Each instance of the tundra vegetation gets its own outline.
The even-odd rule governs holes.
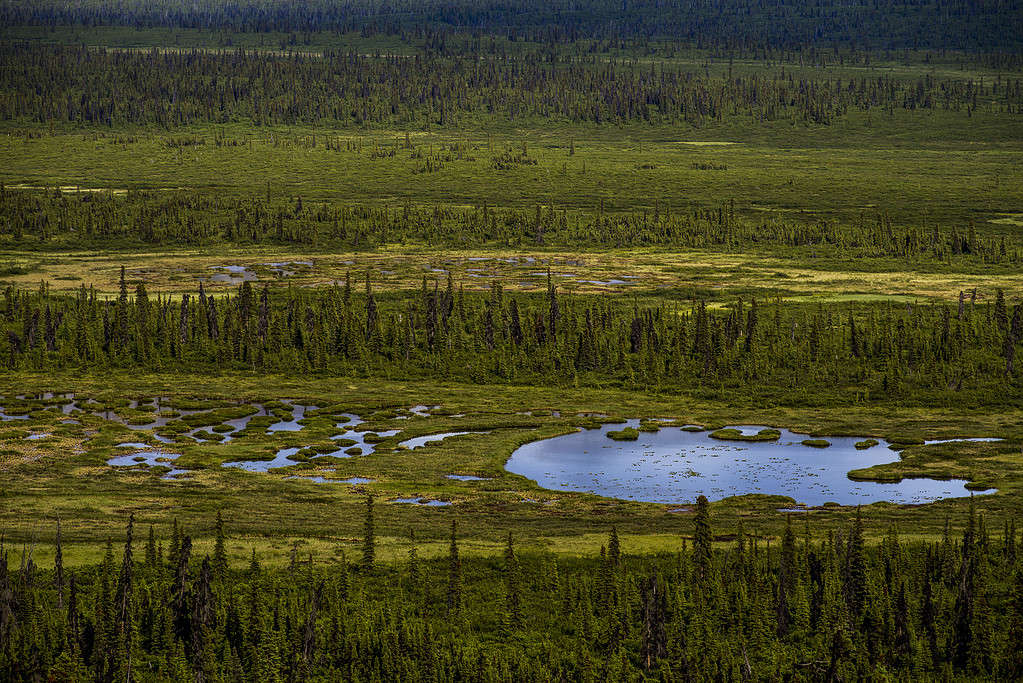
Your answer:
[[[1023,679],[1023,569],[1016,529],[1023,501],[1023,18],[1019,3],[709,2],[515,2],[515,10],[492,0],[242,2],[2,0],[0,14],[0,676],[5,680],[746,680]],[[863,454],[887,447],[891,461],[847,473],[862,487],[917,477],[957,480],[979,494],[916,505],[810,506],[771,492],[660,503],[545,489],[504,467],[523,444],[603,426],[602,447],[640,446],[663,428],[706,432],[712,448],[757,449],[793,432],[824,468],[847,436]],[[680,463],[679,476],[700,478],[699,466]]]

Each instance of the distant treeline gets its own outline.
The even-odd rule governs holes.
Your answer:
[[[539,42],[568,42],[589,38],[608,40],[666,38],[685,40],[702,45],[845,46],[874,49],[919,48],[974,50],[1019,50],[1023,43],[1023,7],[1018,0],[998,2],[972,2],[968,0],[875,0],[871,2],[756,0],[692,0],[634,0],[624,3],[617,0],[518,0],[512,4],[495,0],[273,0],[201,1],[181,0],[89,0],[73,3],[56,0],[4,0],[0,5],[0,27],[20,25],[55,26],[63,25],[186,28],[240,32],[361,32],[365,35],[401,35],[413,32],[480,32]]]
[[[7,43],[0,46],[0,119],[97,125],[152,124],[169,127],[201,123],[251,122],[256,124],[449,125],[491,119],[512,120],[536,118],[599,123],[643,122],[698,125],[739,116],[755,122],[781,120],[826,126],[852,110],[888,112],[898,109],[997,112],[1023,116],[1023,81],[1019,78],[982,80],[926,77],[908,79],[880,76],[844,79],[823,74],[813,78],[798,77],[792,69],[777,68],[764,73],[720,76],[639,62],[615,63],[596,57],[523,56],[500,58],[455,57],[430,55],[373,57],[329,51],[322,56],[280,55],[250,51],[213,52],[99,51],[82,48]]]
[[[239,198],[188,192],[130,192],[122,196],[101,192],[44,192],[0,187],[0,246],[41,251],[74,248],[136,247],[155,244],[208,245],[221,243],[294,245],[315,249],[368,249],[389,244],[404,243],[459,247],[639,247],[647,245],[720,251],[770,250],[779,255],[843,258],[885,258],[936,263],[950,261],[1009,265],[1023,262],[1023,243],[1001,235],[979,234],[973,225],[897,228],[881,213],[851,223],[748,218],[737,214],[732,202],[716,209],[674,209],[654,203],[654,209],[627,213],[581,212],[538,206],[531,210],[402,205],[391,208],[285,199]],[[328,137],[318,144],[334,145]],[[507,157],[498,154],[495,164]]]
[[[254,549],[248,566],[231,566],[226,549],[230,539],[218,514],[212,552],[201,557],[188,532],[174,525],[171,537],[158,540],[151,525],[143,542],[130,521],[120,560],[109,541],[101,564],[65,568],[59,527],[53,568],[40,568],[23,548],[19,568],[9,568],[12,551],[0,545],[0,678],[6,681],[247,681],[269,683],[312,681],[533,681],[628,682],[930,680],[1023,680],[1023,563],[1013,521],[992,532],[972,508],[961,537],[953,537],[948,526],[937,544],[902,540],[893,526],[877,547],[867,547],[862,518],[824,540],[810,538],[809,514],[804,529],[788,524],[779,544],[732,528],[728,547],[717,547],[706,498],[701,496],[673,555],[629,557],[613,528],[598,557],[561,560],[550,554],[520,554],[509,532],[501,558],[463,559],[456,521],[450,523],[447,558],[420,560],[415,539],[408,540],[408,560],[378,564],[372,498],[367,498],[361,557],[321,559],[292,552],[290,567],[262,567]]]
[[[678,391],[738,391],[789,400],[834,391],[868,400],[995,402],[1003,407],[1019,399],[1023,384],[1016,356],[1023,341],[1023,304],[1009,306],[1000,290],[988,294],[988,303],[976,303],[976,292],[961,294],[958,306],[888,304],[860,307],[838,304],[805,306],[738,301],[719,310],[684,300],[641,306],[616,297],[562,294],[549,278],[546,294],[507,294],[495,281],[487,293],[464,292],[449,275],[445,284],[423,278],[421,290],[375,294],[368,276],[360,293],[350,283],[314,288],[254,288],[246,281],[231,295],[208,295],[201,284],[197,294],[151,298],[142,282],[131,293],[122,267],[120,296],[105,300],[83,285],[77,294],[49,294],[44,285],[37,291],[5,289],[0,315],[0,368],[48,371],[69,368],[131,367],[200,371],[212,368],[305,374],[309,372],[393,378],[427,378],[479,382],[571,383]]]

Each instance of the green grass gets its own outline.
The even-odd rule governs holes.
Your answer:
[[[812,310],[820,304],[836,303],[853,308],[888,302],[898,305],[938,302],[953,303],[959,292],[977,289],[982,302],[993,296],[994,288],[1002,288],[1013,304],[1023,295],[1023,274],[1009,266],[998,268],[977,263],[976,270],[961,268],[932,272],[915,264],[884,259],[874,264],[852,259],[824,264],[796,256],[649,249],[569,251],[565,249],[458,250],[407,245],[360,252],[225,246],[212,250],[170,248],[141,252],[115,250],[50,253],[42,257],[29,252],[7,252],[15,260],[36,258],[36,266],[28,272],[0,275],[0,283],[34,289],[45,279],[53,291],[93,287],[100,293],[116,294],[121,265],[125,266],[130,283],[144,282],[150,294],[195,293],[200,278],[211,275],[211,266],[231,264],[250,266],[263,282],[276,286],[310,287],[343,281],[347,272],[357,280],[369,273],[376,291],[406,290],[420,287],[423,275],[440,278],[442,287],[445,274],[429,272],[430,268],[448,268],[458,284],[469,290],[486,289],[493,278],[510,290],[539,293],[546,287],[545,264],[529,267],[504,263],[498,259],[528,256],[547,261],[553,272],[571,272],[576,278],[557,278],[560,291],[624,296],[636,301],[706,299],[713,305],[734,302],[736,298],[778,299]],[[290,259],[313,261],[312,268],[280,280],[260,270],[263,263]],[[606,281],[626,274],[636,276],[635,285],[614,287],[585,284],[578,280]],[[470,277],[468,269],[482,266],[469,258],[485,257],[496,259],[486,264],[487,277]],[[234,285],[206,283],[208,291],[234,291]]]
[[[360,535],[362,495],[371,491],[379,500],[378,525],[384,557],[399,556],[409,529],[439,554],[448,520],[456,517],[475,553],[498,553],[500,536],[511,529],[526,547],[567,554],[593,551],[582,538],[601,538],[615,524],[631,552],[674,550],[689,527],[686,513],[671,512],[675,506],[620,501],[587,494],[549,491],[503,469],[504,461],[517,446],[529,440],[566,433],[585,421],[576,412],[603,412],[612,418],[661,417],[685,423],[774,423],[804,433],[838,435],[871,433],[887,439],[914,432],[937,438],[965,433],[1006,437],[1005,442],[910,447],[889,464],[855,475],[882,480],[918,475],[963,478],[1000,490],[975,502],[993,518],[1019,514],[1023,479],[1023,432],[1014,413],[850,405],[815,410],[728,405],[664,395],[527,387],[415,384],[360,380],[228,375],[209,377],[115,374],[20,375],[3,379],[0,396],[48,390],[79,392],[112,405],[129,397],[207,398],[251,401],[287,398],[322,406],[333,405],[365,415],[418,404],[443,405],[443,414],[409,420],[375,417],[362,426],[372,431],[399,427],[403,434],[383,440],[374,455],[337,460],[326,467],[314,460],[294,463],[286,474],[323,474],[334,478],[367,477],[372,483],[353,486],[284,479],[285,473],[257,474],[219,467],[228,460],[268,458],[277,448],[318,444],[337,431],[328,415],[312,415],[301,432],[264,435],[261,428],[228,443],[164,447],[181,455],[175,465],[194,469],[189,481],[162,481],[158,470],[105,466],[120,441],[139,439],[142,434],[89,415],[76,415],[82,425],[60,425],[57,412],[30,405],[30,421],[0,423],[4,447],[14,453],[0,459],[6,482],[0,508],[0,526],[13,544],[51,539],[56,516],[62,519],[69,563],[93,561],[108,535],[116,536],[130,511],[141,525],[155,524],[164,536],[176,517],[205,544],[215,512],[222,509],[230,523],[239,562],[251,546],[282,561],[292,540],[300,538],[318,553],[355,545]],[[770,536],[780,534],[791,498],[751,495],[714,503],[715,522],[725,531],[742,520],[748,531]],[[945,513],[965,510],[966,499],[953,499],[922,506],[876,504],[865,508],[871,533],[882,534],[890,522],[924,537],[940,534]],[[447,440],[413,451],[393,450],[398,440],[425,433],[487,429],[488,433]],[[824,533],[849,520],[850,508],[828,508],[814,512],[816,532]],[[398,497],[419,497],[453,501],[446,509],[386,503]],[[20,440],[28,430],[53,432],[52,439],[32,442]],[[460,482],[445,478],[449,473],[471,473],[489,480]],[[517,414],[554,407],[562,417]]]
[[[37,544],[36,563],[49,564],[55,519],[61,517],[68,564],[96,562],[107,538],[121,536],[127,514],[135,512],[138,525],[155,524],[164,539],[176,518],[196,537],[199,553],[209,549],[217,510],[229,521],[231,559],[243,563],[252,547],[269,563],[286,563],[293,543],[320,557],[334,557],[360,542],[364,493],[376,495],[379,557],[402,559],[413,531],[423,557],[444,555],[447,524],[457,518],[466,555],[500,555],[502,536],[512,530],[522,550],[592,556],[615,525],[629,554],[675,551],[692,527],[687,509],[546,490],[503,469],[508,455],[525,442],[600,424],[576,413],[604,413],[607,420],[672,418],[680,425],[768,424],[815,436],[871,436],[856,447],[892,442],[892,463],[851,473],[858,479],[889,481],[911,476],[960,478],[998,493],[977,497],[976,506],[995,521],[1023,513],[1023,427],[1013,406],[903,405],[898,400],[837,394],[804,397],[792,386],[782,400],[757,402],[725,387],[682,395],[544,386],[466,385],[349,377],[157,374],[82,371],[0,376],[0,396],[58,390],[90,395],[139,424],[153,418],[149,409],[127,410],[128,399],[167,395],[174,410],[200,407],[208,397],[225,418],[242,414],[227,401],[259,401],[280,412],[283,398],[358,412],[373,432],[401,428],[401,436],[381,438],[373,455],[319,460],[309,455],[350,447],[327,414],[309,414],[302,432],[266,435],[262,417],[230,442],[174,445],[178,465],[193,470],[189,480],[164,481],[161,468],[108,468],[121,440],[158,444],[150,435],[84,415],[80,425],[61,425],[55,411],[8,401],[7,412],[31,418],[0,423],[0,529],[13,545]],[[399,212],[406,204],[566,210],[567,220],[658,211],[687,212],[733,206],[739,215],[761,222],[872,224],[884,213],[896,226],[927,230],[975,223],[978,235],[1018,237],[1023,190],[1019,117],[982,108],[971,113],[935,111],[849,112],[827,127],[727,116],[703,126],[596,125],[554,120],[465,119],[448,126],[409,130],[354,127],[257,127],[244,122],[167,131],[154,128],[93,129],[10,121],[0,124],[0,182],[28,193],[60,186],[65,191],[194,190],[236,197],[264,196],[384,206]],[[511,289],[542,296],[546,278],[498,261],[488,262],[488,279],[469,278],[470,258],[532,255],[576,276],[559,281],[559,290],[636,303],[706,300],[714,308],[740,297],[777,300],[812,315],[823,303],[861,312],[882,307],[954,302],[959,292],[978,288],[982,302],[1002,287],[1012,307],[1023,297],[1023,275],[1010,266],[976,262],[922,263],[818,253],[816,249],[687,251],[651,247],[609,250],[509,246],[477,251],[398,242],[371,250],[343,251],[330,243],[302,249],[212,244],[200,249],[104,244],[93,250],[0,249],[0,282],[34,290],[45,279],[53,290],[93,286],[102,296],[116,293],[122,264],[130,281],[176,300],[216,265],[247,265],[276,287],[316,287],[369,271],[379,294],[417,288],[431,267],[445,267],[468,289],[484,289],[492,277]],[[926,65],[913,54],[864,66],[776,64],[720,59],[699,51],[623,63],[621,68],[647,68],[653,62],[720,75],[770,72],[782,66],[797,78],[1013,78],[951,54]],[[4,39],[140,48],[238,47],[278,51],[288,36],[113,28],[17,28]],[[876,539],[894,522],[908,538],[939,539],[945,516],[966,511],[965,498],[917,506],[877,504],[865,508],[869,534]],[[714,503],[715,529],[724,534],[742,522],[748,532],[775,538],[783,531],[789,498],[754,494]],[[362,53],[410,54],[423,49],[417,41],[318,34],[295,50],[350,49]],[[304,448],[286,471],[263,475],[222,468],[223,461],[268,459],[284,447]],[[851,509],[829,506],[813,510],[814,533],[825,534],[849,522]],[[433,432],[487,431],[407,451],[396,448],[399,440]],[[420,152],[452,155],[435,172],[419,173],[423,161],[402,148],[406,133]],[[278,283],[262,263],[308,259],[313,265]],[[498,170],[493,157],[524,146],[537,163]],[[966,434],[1000,436],[1004,442],[923,445],[923,440]],[[292,474],[371,478],[359,486],[286,479]],[[431,418],[396,419],[396,408],[440,404]],[[451,507],[433,508],[387,503],[401,496],[452,501]],[[736,430],[713,431],[714,439],[775,440],[773,428],[745,438]],[[605,280],[635,275],[637,284],[619,288],[588,285],[574,280]],[[205,137],[206,145],[174,149],[168,137]],[[186,417],[158,432],[170,436],[204,420]],[[501,39],[497,48],[527,52],[536,47]],[[352,143],[348,151],[326,150],[327,137]],[[488,478],[461,483],[445,477],[453,472]],[[217,136],[243,141],[239,147],[218,147]],[[53,434],[40,442],[23,439],[37,430]],[[234,290],[229,285],[210,285],[218,295]],[[392,158],[372,154],[398,147]]]
[[[992,115],[990,134],[982,137],[983,121],[970,122],[971,139],[956,137],[966,121],[959,115],[937,112],[928,115],[896,113],[890,131],[876,131],[853,113],[844,123],[811,129],[773,124],[753,128],[737,123],[697,132],[665,127],[607,127],[524,122],[512,129],[495,125],[455,130],[411,131],[413,142],[427,153],[455,144],[468,145],[469,152],[431,173],[414,173],[423,163],[404,151],[387,158],[371,158],[371,150],[404,141],[405,130],[380,131],[294,128],[263,129],[240,124],[175,131],[207,138],[207,145],[175,150],[165,143],[166,133],[149,129],[111,136],[98,131],[64,132],[27,139],[8,124],[9,135],[0,137],[1,181],[10,186],[84,188],[105,190],[186,188],[238,195],[265,194],[268,182],[272,195],[401,207],[406,202],[463,206],[490,205],[532,209],[536,204],[585,213],[633,211],[715,209],[734,201],[736,212],[768,220],[778,217],[810,221],[836,219],[852,223],[884,212],[903,225],[925,226],[972,220],[996,234],[1014,227],[990,222],[1023,206],[1023,174],[1017,162],[1023,145],[1014,134],[1015,122]],[[524,145],[538,165],[496,170],[491,159],[508,147],[518,150]],[[353,141],[356,151],[333,151],[323,148],[327,137]],[[242,147],[217,147],[212,143],[218,132],[247,142]],[[694,146],[686,141],[710,138],[735,142],[725,146]],[[698,170],[693,164],[722,164],[727,171]]]
[[[709,437],[720,440],[755,442],[774,441],[780,438],[780,431],[776,429],[763,429],[754,434],[743,434],[739,429],[731,428],[721,428],[710,433]]]

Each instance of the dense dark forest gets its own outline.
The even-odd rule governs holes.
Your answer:
[[[290,568],[263,568],[254,549],[248,567],[230,566],[223,521],[217,516],[213,552],[199,557],[188,531],[174,526],[171,538],[157,540],[152,525],[141,545],[130,520],[120,561],[109,541],[102,564],[74,569],[63,566],[59,530],[54,568],[39,568],[23,548],[20,569],[8,570],[8,549],[0,550],[0,671],[3,680],[196,681],[414,680],[515,681],[736,681],[743,680],[844,681],[873,679],[1018,680],[1023,676],[1023,566],[1013,521],[992,534],[972,509],[959,539],[948,528],[939,543],[903,542],[893,527],[877,547],[865,546],[863,518],[820,542],[789,522],[779,545],[745,533],[741,526],[726,537],[714,534],[706,500],[700,497],[677,554],[629,558],[613,529],[597,559],[516,553],[513,535],[507,536],[503,558],[462,559],[456,522],[451,522],[447,558],[419,560],[414,537],[408,543],[408,560],[383,566],[376,563],[373,500],[368,498],[360,558],[324,560],[293,551]]]
[[[259,0],[184,2],[180,0],[63,3],[54,1],[4,0],[0,5],[0,25],[60,25],[191,28],[246,32],[353,32],[397,35],[453,32],[481,32],[540,42],[569,42],[582,39],[621,40],[667,37],[700,45],[847,46],[875,49],[910,48],[1017,50],[1023,43],[1023,8],[1018,1],[976,2],[961,0],[847,2],[827,0],[811,3],[791,3],[780,0],[743,0],[724,3],[714,0],[683,2],[676,0],[597,0],[573,1],[519,0],[511,4],[497,0],[349,0],[345,2],[314,0],[310,2]]]
[[[504,208],[401,205],[391,208],[286,199],[236,198],[189,192],[131,192],[124,196],[91,192],[28,192],[0,187],[0,245],[38,251],[119,246],[245,244],[296,245],[320,250],[367,249],[389,244],[425,244],[458,247],[590,247],[623,248],[651,245],[724,251],[755,249],[794,255],[873,259],[889,258],[937,265],[955,258],[957,262],[1013,266],[1023,259],[1020,240],[1010,235],[978,235],[974,225],[899,228],[885,214],[864,215],[854,224],[823,220],[756,220],[737,215],[733,203],[714,209],[673,210],[652,199],[653,210],[633,213],[573,212],[540,205],[529,211]],[[424,164],[467,153],[456,144],[428,153],[398,144],[363,151],[371,155],[422,156]],[[297,144],[359,154],[349,142],[335,137],[302,137]],[[493,164],[529,162],[528,150],[491,151]],[[230,139],[191,137],[168,140],[182,144],[215,145],[230,144]]]
[[[1016,355],[1023,340],[1023,305],[1008,306],[1000,289],[988,304],[975,303],[976,292],[960,295],[959,306],[917,305],[857,308],[841,304],[798,307],[739,301],[714,311],[701,302],[678,300],[640,307],[617,298],[559,294],[549,277],[546,295],[509,295],[495,282],[488,293],[467,293],[448,276],[446,286],[423,279],[422,290],[375,296],[368,275],[361,293],[350,283],[315,289],[255,289],[245,281],[233,295],[211,296],[200,286],[198,294],[150,299],[142,283],[130,294],[122,272],[120,297],[103,300],[83,285],[77,296],[6,289],[1,318],[8,333],[0,339],[0,368],[46,370],[97,366],[172,369],[234,368],[396,378],[425,377],[475,381],[560,382],[683,390],[702,387],[712,392],[736,389],[776,396],[845,391],[873,398],[905,397],[914,400],[995,401],[1003,405],[1019,397],[1021,385]]]
[[[1023,111],[1021,79],[923,78],[802,76],[783,66],[763,73],[716,75],[629,60],[620,64],[596,57],[561,57],[554,55],[509,56],[502,58],[411,56],[372,57],[331,51],[321,56],[282,56],[251,51],[209,52],[156,52],[95,51],[83,48],[0,44],[0,119],[40,123],[67,122],[96,125],[157,124],[166,127],[203,123],[251,122],[260,125],[304,123],[450,125],[481,118],[512,120],[535,118],[602,123],[640,122],[699,125],[741,115],[757,122],[783,120],[825,125],[853,110],[886,112],[894,110],[990,111],[1017,114]]]

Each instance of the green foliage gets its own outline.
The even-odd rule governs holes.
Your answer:
[[[1015,5],[961,5],[943,0],[924,6],[903,0],[884,0],[868,7],[827,0],[816,3],[743,0],[723,6],[711,0],[669,5],[640,1],[623,6],[610,0],[587,0],[583,2],[524,0],[511,7],[494,0],[434,0],[385,3],[380,0],[358,0],[341,5],[324,0],[282,6],[260,0],[245,0],[227,5],[211,0],[192,2],[173,0],[81,3],[69,6],[56,0],[9,0],[4,7],[4,27],[27,26],[49,29],[106,26],[122,28],[128,36],[151,28],[180,39],[182,29],[198,29],[217,37],[216,45],[224,47],[252,42],[283,50],[302,50],[345,33],[347,41],[375,39],[376,43],[364,42],[365,49],[393,44],[389,37],[415,38],[427,52],[448,53],[467,48],[484,49],[496,57],[515,51],[519,42],[539,41],[550,51],[561,45],[588,53],[617,54],[620,47],[653,49],[660,38],[671,51],[693,44],[740,58],[796,52],[810,59],[844,59],[850,47],[901,51],[909,47],[948,50],[995,49],[1013,54],[1020,48],[1020,21]],[[955,13],[955,23],[941,19]],[[128,44],[139,45],[137,36]]]
[[[611,430],[606,433],[607,438],[617,441],[634,441],[638,439],[640,432],[635,428],[627,427],[621,430]]]
[[[720,440],[739,441],[755,442],[774,441],[780,438],[781,434],[779,430],[768,428],[762,429],[754,434],[745,434],[738,429],[732,428],[723,428],[712,431],[709,435],[712,438]]]
[[[375,563],[376,543],[375,532],[374,513],[373,508],[374,502],[372,494],[366,497],[366,505],[364,525],[362,561],[362,565],[365,570],[373,570]]]
[[[519,2],[513,10],[491,0],[311,3],[9,0],[0,7],[0,177],[0,370],[5,376],[1,459],[4,535],[0,536],[0,680],[34,680],[1015,680],[1023,676],[1023,574],[1012,522],[996,542],[972,504],[962,539],[928,543],[938,510],[961,510],[965,501],[851,512],[832,505],[807,512],[804,539],[776,511],[790,502],[764,494],[714,504],[718,526],[739,524],[738,536],[715,536],[706,496],[692,510],[692,549],[676,533],[687,509],[544,491],[500,469],[508,453],[527,439],[664,413],[704,424],[784,424],[800,433],[885,435],[904,458],[851,476],[887,481],[922,473],[1001,487],[981,505],[1003,518],[1020,510],[1015,410],[1023,402],[1019,216],[1020,16],[1015,3],[793,3]],[[415,402],[448,402],[428,418],[441,429],[486,429],[488,441],[397,453],[384,432]],[[193,478],[159,480],[168,467],[111,469],[102,464],[120,439],[176,439]],[[281,446],[297,448],[291,471],[376,478],[367,486],[328,486],[219,468],[227,454],[270,460]],[[350,258],[361,260],[350,276],[308,264],[255,263],[254,282],[194,285],[210,261]],[[556,267],[515,285],[510,266],[479,280],[451,265],[466,252]],[[372,458],[315,458],[322,453],[363,454],[353,439],[328,439],[334,413],[364,408]],[[58,513],[51,570],[38,567],[30,550],[13,571],[4,537],[36,548],[39,519]],[[74,424],[63,419],[65,402],[25,394],[62,382],[99,391]],[[255,443],[298,395],[318,397],[302,422],[308,442],[278,434]],[[151,523],[142,562],[136,560],[131,516],[119,569],[108,534],[131,509]],[[919,448],[936,421],[948,433],[1007,433],[1009,442]],[[373,502],[426,491],[455,505],[434,509]],[[247,570],[235,566],[224,518],[253,545]],[[911,541],[890,532],[873,546],[867,520],[912,524]],[[713,438],[770,442],[781,433],[717,429]],[[663,423],[645,419],[608,437],[633,440]],[[175,396],[150,410],[129,395]],[[102,423],[92,411],[116,410],[124,425]],[[480,473],[487,481],[451,482],[448,472]],[[362,548],[358,571],[350,571],[345,551]],[[446,282],[428,274],[443,260]],[[253,417],[240,432],[223,423]]]
[[[641,308],[610,296],[559,293],[552,283],[545,297],[526,294],[505,295],[496,281],[488,294],[432,288],[375,295],[367,274],[367,295],[351,294],[337,286],[306,289],[254,288],[244,281],[232,295],[208,295],[203,287],[176,300],[166,296],[105,299],[83,286],[72,295],[6,288],[0,310],[0,368],[52,371],[70,368],[139,368],[180,372],[232,368],[303,375],[318,373],[374,377],[617,386],[633,389],[654,386],[679,392],[696,387],[711,392],[732,388],[776,398],[800,394],[792,388],[828,393],[843,390],[882,400],[1008,402],[1020,397],[1023,375],[1005,361],[1023,341],[1001,331],[991,304],[973,304],[956,318],[944,306],[873,306],[758,304],[761,315],[771,321],[757,325],[758,346],[747,344],[748,320],[753,313],[742,300],[718,310],[668,299]],[[769,429],[746,437],[736,430],[715,430],[712,437],[739,440],[776,440],[780,433]],[[162,430],[177,434],[206,415],[171,422]],[[849,317],[854,309],[859,341],[855,349],[849,344]],[[252,413],[252,407],[221,408],[224,419]],[[892,438],[896,448],[924,443],[915,435]],[[1023,326],[1023,305],[1015,305],[1008,328]],[[638,430],[627,428],[608,436],[638,437]],[[809,332],[795,339],[790,331],[798,325]],[[202,438],[220,440],[223,435],[207,431]],[[18,402],[8,402],[8,412],[22,410]],[[140,413],[138,423],[153,419]]]
[[[961,543],[903,543],[892,533],[878,546],[861,545],[863,519],[857,518],[845,542],[835,538],[798,541],[790,521],[779,544],[771,547],[755,536],[737,550],[709,548],[710,524],[701,502],[693,549],[639,558],[615,550],[600,557],[576,557],[553,564],[548,555],[516,552],[511,534],[504,538],[504,560],[458,559],[454,538],[449,559],[419,560],[411,543],[409,564],[381,564],[375,572],[347,573],[345,560],[272,569],[228,567],[223,579],[213,580],[209,558],[192,557],[190,536],[183,534],[173,562],[139,563],[132,557],[130,524],[120,573],[113,587],[114,549],[109,545],[104,563],[77,568],[63,606],[54,573],[28,564],[11,571],[7,549],[0,554],[0,602],[6,621],[0,636],[0,676],[17,681],[101,671],[124,678],[128,669],[156,680],[190,680],[198,675],[284,680],[295,678],[402,678],[407,671],[429,669],[442,679],[468,679],[487,671],[516,671],[516,680],[575,679],[594,662],[612,658],[618,680],[685,671],[691,681],[715,680],[717,670],[746,670],[754,679],[832,671],[844,678],[860,675],[875,677],[1014,679],[1019,671],[1019,609],[1023,572],[987,534],[980,519],[969,518]],[[53,637],[44,638],[38,624],[45,623]],[[400,638],[403,648],[386,647]]]

